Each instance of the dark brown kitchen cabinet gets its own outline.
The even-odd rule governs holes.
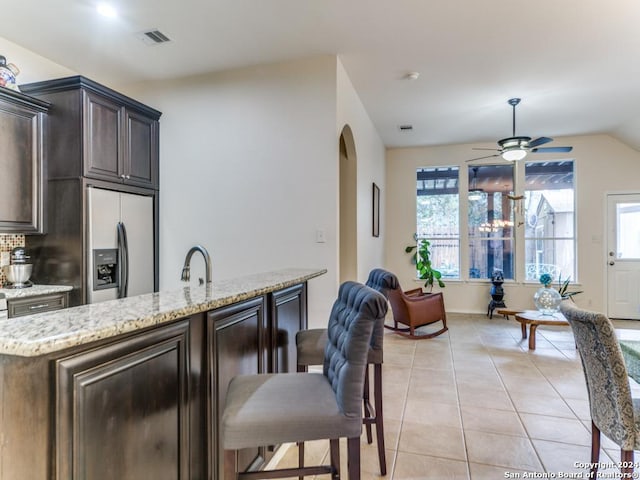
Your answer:
[[[21,85],[22,90],[30,95],[47,100],[55,107],[52,113],[50,131],[53,145],[49,156],[50,178],[59,179],[81,176],[121,184],[158,190],[159,178],[159,124],[160,112],[137,101],[82,76],[65,78]]]
[[[223,452],[218,429],[223,411],[229,382],[235,375],[246,374],[265,373],[267,356],[266,338],[265,297],[257,298],[209,312],[207,323],[207,350],[209,354],[209,380],[212,398],[208,405],[210,421],[207,422],[210,451],[213,456],[209,459],[210,477],[222,479],[222,464]],[[240,471],[257,468],[264,464],[267,455],[266,446],[261,448],[240,450],[238,457]]]
[[[11,318],[58,310],[68,307],[69,295],[66,291],[61,293],[57,293],[31,296],[27,297],[10,299],[7,301],[8,317]]]
[[[85,176],[93,178],[152,188],[158,187],[158,123],[156,119],[130,109],[101,95],[89,91],[84,93],[85,125],[84,131],[85,139]]]
[[[44,132],[46,117],[49,107],[49,103],[0,87],[0,143],[1,147],[0,162],[0,234],[5,233],[31,234],[44,232],[44,217],[43,208],[45,193],[45,139]]]
[[[47,141],[46,153],[48,166],[47,187],[48,200],[45,205],[47,235],[31,236],[26,240],[26,246],[35,258],[32,279],[41,284],[73,285],[69,300],[71,307],[89,302],[88,280],[93,273],[88,271],[87,258],[91,255],[88,234],[89,188],[93,187],[153,197],[153,218],[154,292],[159,289],[159,232],[160,206],[158,178],[159,119],[161,112],[82,76],[64,78],[22,85],[23,92],[51,103],[46,125]]]
[[[0,412],[0,438],[10,439],[0,444],[0,478],[39,480],[104,480],[108,479],[221,480],[221,447],[219,427],[229,382],[236,374],[267,373],[272,358],[281,359],[279,372],[291,367],[291,352],[297,324],[306,326],[307,283],[302,283],[277,291],[145,329],[35,357],[0,355],[0,391],[3,397]],[[261,469],[273,456],[273,446],[242,450],[239,460],[243,470]],[[276,326],[288,334],[274,334]],[[274,344],[281,353],[275,355]]]
[[[298,331],[307,328],[306,293],[306,284],[300,284],[269,294],[270,313],[269,318],[270,323],[269,327],[271,346],[270,366],[269,371],[273,373],[288,373],[297,371],[295,335]]]
[[[56,387],[55,402],[56,445],[54,478],[58,480],[101,480],[147,478],[162,480],[190,479],[189,386],[189,319],[174,324],[131,336],[125,339],[62,358],[55,362]]]

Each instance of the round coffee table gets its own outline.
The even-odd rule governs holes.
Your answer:
[[[529,350],[535,350],[536,346],[535,338],[536,330],[539,325],[568,326],[569,324],[563,314],[559,312],[557,312],[552,315],[545,315],[538,311],[534,310],[528,310],[515,313],[515,318],[521,325],[523,339],[527,338],[526,326],[530,324],[529,333]]]

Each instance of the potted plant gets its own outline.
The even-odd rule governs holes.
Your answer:
[[[432,290],[435,283],[441,288],[445,288],[445,284],[442,280],[442,276],[441,272],[433,268],[430,258],[431,253],[429,249],[430,245],[429,241],[425,239],[418,240],[416,235],[413,235],[417,243],[416,245],[410,245],[404,248],[406,253],[412,253],[412,262],[416,267],[417,272],[420,279],[425,280],[424,286],[430,293]]]
[[[568,291],[570,283],[570,277],[567,277],[563,282],[560,275],[558,282],[558,291],[562,298],[563,299],[570,298],[573,302],[573,296],[579,294],[584,292],[582,291]]]

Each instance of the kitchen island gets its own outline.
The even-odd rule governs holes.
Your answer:
[[[307,325],[306,302],[307,281],[327,272],[319,269],[290,269],[216,282],[209,286],[184,288],[1,321],[0,327],[0,478],[40,480],[103,479],[218,479],[220,445],[217,428],[229,380],[238,373],[295,372],[295,333]],[[272,446],[243,451],[240,460],[243,468],[260,468],[270,457]]]

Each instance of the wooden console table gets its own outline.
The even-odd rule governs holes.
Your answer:
[[[535,338],[536,330],[539,325],[564,326],[569,326],[569,324],[562,313],[558,312],[552,315],[544,315],[538,311],[530,310],[515,313],[515,318],[521,325],[523,339],[527,338],[526,326],[530,324],[529,333],[529,350],[535,350],[536,346]]]

